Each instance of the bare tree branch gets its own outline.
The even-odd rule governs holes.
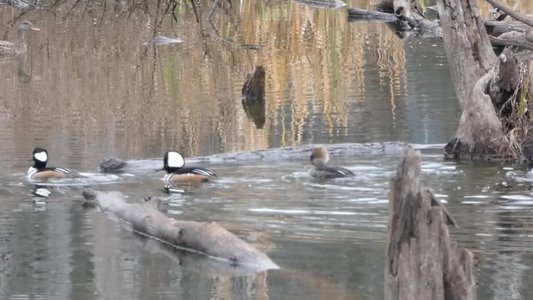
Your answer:
[[[512,9],[503,5],[495,0],[486,0],[486,2],[499,9],[513,18],[530,26],[533,27],[533,19],[528,17],[527,16]]]

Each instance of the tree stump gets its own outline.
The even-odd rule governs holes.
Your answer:
[[[256,125],[257,129],[262,129],[264,125],[266,120],[265,111],[265,78],[266,74],[263,66],[257,66],[253,74],[248,74],[246,81],[243,85],[242,92],[242,104],[246,114],[249,118],[253,120]]]
[[[421,157],[419,151],[411,149],[401,163],[395,177],[391,179],[389,201],[389,226],[387,242],[387,260],[385,266],[385,300],[403,300],[407,299],[428,300],[472,300],[476,298],[475,279],[472,253],[465,249],[457,249],[450,240],[448,228],[448,224],[455,225],[455,222],[429,190],[423,190],[420,183],[420,165]]]

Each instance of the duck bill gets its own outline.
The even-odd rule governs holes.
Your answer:
[[[40,29],[36,27],[31,27],[30,29],[33,31],[40,31]]]

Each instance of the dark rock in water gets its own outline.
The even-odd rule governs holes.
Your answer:
[[[144,174],[152,172],[161,171],[163,167],[163,162],[161,158],[156,158],[140,160],[131,160],[125,161],[118,159],[114,158],[110,158],[105,160],[100,163],[100,171],[104,173],[121,173],[140,174]]]
[[[253,74],[248,74],[245,82],[242,89],[242,99],[243,103],[246,101],[251,101],[259,99],[263,99],[265,94],[265,78],[266,74],[265,70],[263,66],[257,66]]]
[[[100,171],[106,173],[119,173],[123,172],[123,168],[125,167],[127,163],[126,162],[119,159],[115,159],[111,158],[105,160],[100,163]]]
[[[262,129],[266,120],[265,113],[265,78],[266,74],[263,66],[257,66],[253,74],[248,74],[246,81],[243,85],[242,92],[242,102],[243,108],[248,118],[252,119],[258,129]]]

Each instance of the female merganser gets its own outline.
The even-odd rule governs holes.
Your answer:
[[[314,148],[310,157],[310,161],[314,168],[311,171],[311,176],[316,178],[327,179],[343,177],[354,175],[353,172],[345,168],[335,166],[331,166],[326,163],[329,161],[329,155],[327,149],[323,147]]]
[[[0,41],[0,58],[6,58],[13,57],[19,54],[27,51],[27,33],[30,29],[35,31],[39,31],[40,29],[33,26],[33,24],[29,21],[24,21],[19,25],[17,34],[18,36],[16,42]]]
[[[213,171],[198,167],[185,167],[185,161],[183,157],[180,153],[173,151],[167,151],[164,156],[164,164],[163,168],[167,173],[163,179],[166,185],[172,185],[173,183],[200,182],[205,182],[209,180],[209,177],[216,176]]]
[[[38,147],[33,150],[33,157],[34,165],[28,169],[26,173],[27,179],[32,180],[45,180],[55,178],[76,177],[76,174],[68,169],[59,167],[46,167],[48,159],[48,153],[46,149],[40,148]]]

